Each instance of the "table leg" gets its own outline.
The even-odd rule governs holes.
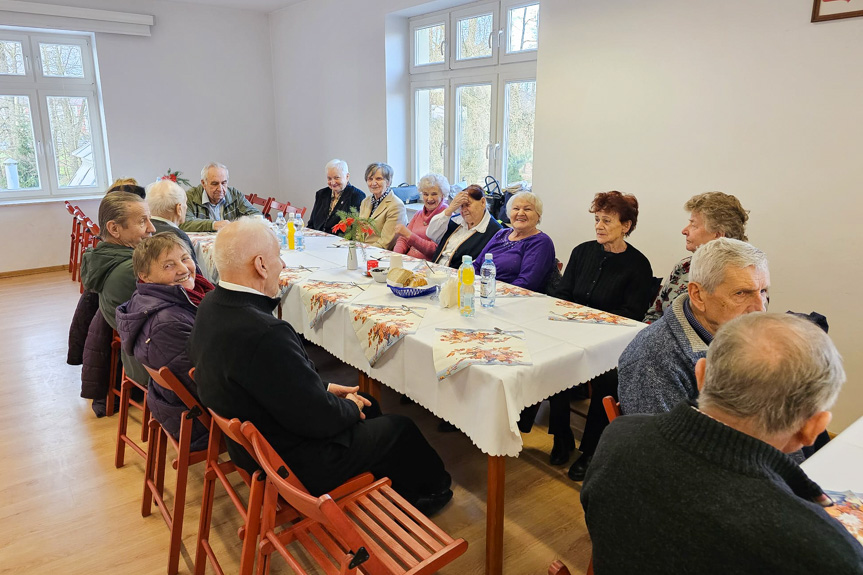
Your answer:
[[[358,384],[361,392],[363,392],[373,397],[380,402],[381,388],[381,383],[362,372],[358,370],[359,380]]]
[[[485,575],[501,575],[503,567],[503,542],[505,478],[505,458],[501,456],[490,456],[488,458],[487,499],[486,561],[485,570]]]

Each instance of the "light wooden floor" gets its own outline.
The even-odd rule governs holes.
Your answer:
[[[141,518],[143,461],[127,449],[127,465],[117,470],[113,464],[117,417],[96,419],[87,400],[80,399],[80,368],[65,364],[69,324],[80,294],[66,272],[52,273],[0,280],[0,462],[0,573],[62,575],[114,573],[145,575],[166,572],[168,531],[159,514]],[[584,573],[591,549],[579,498],[579,485],[567,480],[565,468],[551,468],[547,463],[551,439],[539,425],[524,438],[526,448],[518,459],[507,459],[504,573],[515,575],[544,574],[550,561],[560,557],[574,573]],[[454,479],[455,500],[435,518],[442,529],[469,542],[468,552],[441,572],[449,575],[483,573],[485,542],[486,457],[461,433],[440,434],[436,429],[437,420],[416,405],[402,405],[384,387],[383,410],[412,415],[443,458]],[[228,573],[236,573],[240,541],[236,535],[239,519],[224,492],[218,488],[212,539]],[[202,469],[196,465],[190,472],[180,573],[191,573],[201,494]],[[272,573],[291,573],[282,560],[277,557]],[[174,481],[169,468],[166,486]]]

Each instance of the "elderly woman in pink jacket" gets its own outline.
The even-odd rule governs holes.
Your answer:
[[[421,259],[431,260],[437,248],[437,243],[427,237],[426,233],[430,220],[436,215],[448,207],[444,199],[451,189],[448,181],[443,175],[431,173],[422,177],[417,185],[423,200],[423,210],[417,212],[407,226],[400,224],[396,226],[395,231],[398,238],[393,251]]]

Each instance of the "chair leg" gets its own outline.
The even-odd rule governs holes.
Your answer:
[[[241,553],[240,575],[252,575],[255,559],[255,550],[262,524],[262,504],[265,496],[266,478],[259,470],[252,475],[246,519],[246,526]],[[276,501],[273,501],[273,516],[275,516],[275,509]]]
[[[109,417],[113,415],[114,411],[114,399],[116,395],[115,386],[118,380],[118,372],[120,368],[120,355],[119,353],[120,345],[119,341],[115,339],[111,345],[111,362],[109,376],[109,386],[106,401],[106,416]]]
[[[156,462],[159,445],[161,441],[160,434],[163,433],[161,427],[156,420],[151,418],[148,424],[148,428],[150,431],[145,469],[144,488],[141,513],[143,517],[150,516],[152,509],[153,495],[150,483],[155,481]]]
[[[178,442],[180,447],[177,459],[177,465],[176,484],[172,516],[168,566],[168,575],[176,575],[178,571],[180,552],[180,548],[182,544],[182,532],[185,508],[190,452],[191,435],[193,419],[184,418],[182,423]]]
[[[150,418],[150,412],[147,400],[148,398],[148,390],[145,388],[143,392],[144,394],[142,402],[143,407],[142,422],[147,422]],[[144,444],[147,442],[149,436],[147,426],[142,424],[141,436],[141,440]]]
[[[115,468],[121,468],[124,464],[126,442],[123,440],[127,433],[129,404],[131,389],[131,383],[127,381],[123,381],[121,385],[120,404],[120,409],[118,421],[118,425],[117,442],[115,456]]]
[[[195,565],[195,575],[204,575],[206,570],[207,556],[205,545],[209,545],[208,541],[213,508],[215,485],[217,478],[215,472],[209,467],[205,472],[198,533],[196,542]]]

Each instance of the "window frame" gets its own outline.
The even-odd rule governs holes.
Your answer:
[[[22,43],[25,72],[25,76],[0,75],[0,96],[25,96],[30,98],[30,110],[34,139],[33,143],[40,181],[40,187],[27,189],[0,189],[0,204],[63,199],[74,197],[96,197],[102,194],[109,184],[109,169],[107,145],[105,141],[101,96],[98,83],[93,34],[81,32],[53,32],[41,30],[25,31],[7,27],[0,27],[0,40],[9,40]],[[91,185],[61,187],[58,172],[47,102],[48,97],[78,97],[86,99],[89,118],[89,133],[92,150],[95,183]],[[42,60],[39,44],[54,44],[77,45],[81,47],[84,78],[44,76],[42,72]]]
[[[501,36],[500,57],[499,55],[500,63],[514,63],[532,61],[536,61],[539,48],[515,52],[507,52],[508,39],[510,24],[509,19],[510,11],[515,8],[537,5],[541,7],[541,2],[538,0],[501,0],[501,28],[502,32]],[[537,37],[538,39],[541,21],[537,23]],[[540,8],[539,19],[541,20],[542,11]]]
[[[487,83],[486,78],[492,78],[490,141],[487,148],[489,174],[505,183],[503,152],[506,148],[507,120],[504,116],[506,101],[506,84],[516,81],[536,81],[536,61],[539,49],[505,54],[509,23],[509,9],[539,4],[541,17],[541,0],[499,0],[494,2],[483,2],[414,17],[409,20],[410,40],[409,58],[410,62],[410,159],[409,172],[416,182],[425,174],[419,173],[416,92],[420,89],[445,87],[444,174],[453,183],[458,182],[456,115],[456,87],[470,84]],[[494,62],[489,58],[456,61],[456,28],[459,20],[491,12],[495,14],[493,24],[498,33],[492,35]],[[444,64],[415,66],[415,30],[446,20],[445,41],[449,43]],[[507,20],[505,29],[501,21],[505,15]]]
[[[454,70],[466,68],[473,68],[498,65],[499,60],[500,34],[500,1],[471,5],[470,7],[454,10],[450,14],[450,69]],[[459,21],[487,14],[492,14],[492,30],[489,35],[488,41],[492,55],[488,56],[466,59],[459,59],[457,55],[459,39],[457,30]]]
[[[449,68],[450,54],[449,48],[450,44],[450,32],[451,28],[446,12],[439,12],[425,16],[411,19],[409,23],[410,45],[410,64],[409,68],[410,74],[419,74],[445,71]],[[416,65],[416,31],[425,28],[430,27],[436,25],[444,25],[444,61],[440,63]]]

